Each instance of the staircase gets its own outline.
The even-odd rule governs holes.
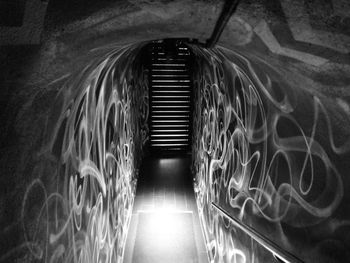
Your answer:
[[[153,43],[150,49],[151,53],[150,74],[150,144],[152,152],[183,152],[189,151],[191,143],[190,129],[191,121],[191,108],[192,82],[190,76],[191,53],[187,47],[180,41],[166,41]]]

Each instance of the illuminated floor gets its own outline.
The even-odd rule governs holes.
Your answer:
[[[191,183],[191,179],[189,171],[189,158],[176,158],[156,159],[147,159],[142,168],[135,201],[133,215],[131,221],[124,257],[124,263],[146,263],[150,262],[155,263],[160,262],[175,263],[192,263],[197,262],[204,263],[208,262],[207,255],[197,213],[194,195]]]

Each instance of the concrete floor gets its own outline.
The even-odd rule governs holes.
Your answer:
[[[144,160],[141,170],[129,232],[124,257],[124,263],[153,262],[175,262],[179,263],[184,262],[198,262],[203,263],[208,262],[207,254],[198,216],[191,180],[190,169],[189,170],[190,159],[186,157],[177,158],[149,158]]]

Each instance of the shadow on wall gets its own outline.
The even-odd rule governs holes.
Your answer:
[[[28,178],[36,178],[28,183],[24,195],[16,198],[23,198],[22,206],[13,210],[20,210],[20,225],[3,235],[1,239],[16,241],[3,245],[0,251],[0,262],[121,262],[133,204],[139,163],[144,146],[148,139],[148,81],[147,72],[143,66],[140,50],[144,46],[139,44],[111,51],[98,61],[94,61],[81,72],[72,76],[59,90],[48,114],[44,141],[37,162]],[[5,219],[10,220],[9,214]]]
[[[292,86],[293,81],[286,81],[286,77],[261,60],[249,61],[241,55],[223,48],[208,50],[192,47],[196,57],[196,69],[194,79],[195,107],[193,129],[193,166],[196,177],[195,191],[202,224],[210,257],[213,262],[275,262],[273,255],[239,229],[226,217],[213,207],[212,203],[218,206],[231,216],[260,233],[279,247],[306,262],[344,262],[348,260],[350,249],[349,245],[350,217],[348,206],[350,184],[346,177],[349,166],[348,162],[350,146],[348,124],[343,120],[348,120],[348,114],[331,99],[321,95],[316,96],[304,87]]]

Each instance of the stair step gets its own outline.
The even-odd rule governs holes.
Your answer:
[[[191,123],[191,105],[192,83],[190,75],[189,64],[190,53],[188,48],[183,45],[177,45],[175,41],[173,47],[169,50],[169,44],[159,43],[154,43],[151,54],[150,71],[150,139],[151,147],[155,147],[159,150],[188,150],[191,142],[190,129]]]

